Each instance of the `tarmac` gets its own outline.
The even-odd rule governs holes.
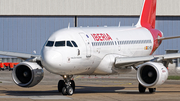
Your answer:
[[[108,76],[88,76],[82,75],[78,76],[74,76],[74,80],[76,84],[76,88],[75,93],[71,96],[64,96],[60,93],[59,93],[57,89],[57,85],[59,80],[62,79],[59,75],[56,75],[52,74],[45,70],[45,74],[43,80],[37,85],[33,87],[29,88],[24,88],[20,87],[15,84],[14,83],[11,77],[11,72],[13,71],[4,70],[6,71],[0,71],[0,101],[58,101],[111,101],[163,101],[179,101],[180,99],[180,80],[168,80],[161,86],[157,88],[157,92],[152,94],[150,94],[147,89],[146,93],[142,94],[138,92],[138,82],[136,78],[136,71],[134,71],[128,74],[116,75]]]

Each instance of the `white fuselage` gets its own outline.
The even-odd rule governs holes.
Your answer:
[[[44,46],[41,53],[42,57],[42,63],[45,68],[49,71],[56,74],[63,75],[72,75],[76,74],[81,75],[91,75],[120,73],[121,71],[120,72],[116,71],[115,66],[114,68],[113,62],[115,61],[115,57],[126,57],[143,56],[147,56],[151,54],[153,47],[154,41],[152,36],[149,30],[145,28],[141,27],[140,28],[132,27],[91,27],[93,28],[87,27],[89,28],[75,28],[63,29],[56,32],[50,36],[50,37]],[[65,44],[58,46],[58,42],[57,44],[55,43],[60,41],[65,43]],[[76,48],[72,41],[73,41],[77,44]],[[73,46],[69,46],[69,43],[73,44],[71,45]],[[51,43],[50,45],[48,42],[49,40]]]

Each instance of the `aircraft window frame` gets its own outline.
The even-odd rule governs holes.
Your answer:
[[[56,47],[65,47],[66,45],[66,41],[56,41],[54,45]],[[64,42],[60,44],[59,45],[60,42]],[[58,45],[57,46],[57,44],[58,44]]]
[[[46,46],[49,47],[53,47],[55,42],[53,41],[47,41]],[[50,45],[47,43],[51,42]]]
[[[71,42],[71,41],[66,41],[66,46],[69,47],[74,47],[72,43]],[[68,45],[68,42],[69,42],[71,46]]]
[[[75,41],[71,41],[71,42],[74,47],[78,47],[78,46]],[[74,42],[74,43],[73,44],[73,42]]]

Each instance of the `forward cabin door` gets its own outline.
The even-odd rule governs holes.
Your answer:
[[[86,46],[86,57],[88,57],[86,58],[91,57],[91,49],[90,40],[88,35],[82,32],[80,33],[79,33],[84,42]]]

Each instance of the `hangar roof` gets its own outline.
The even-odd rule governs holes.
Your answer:
[[[14,15],[27,16],[139,16],[142,7],[143,1],[144,0],[0,0],[0,16]],[[160,16],[180,16],[180,0],[157,0],[157,15]]]

